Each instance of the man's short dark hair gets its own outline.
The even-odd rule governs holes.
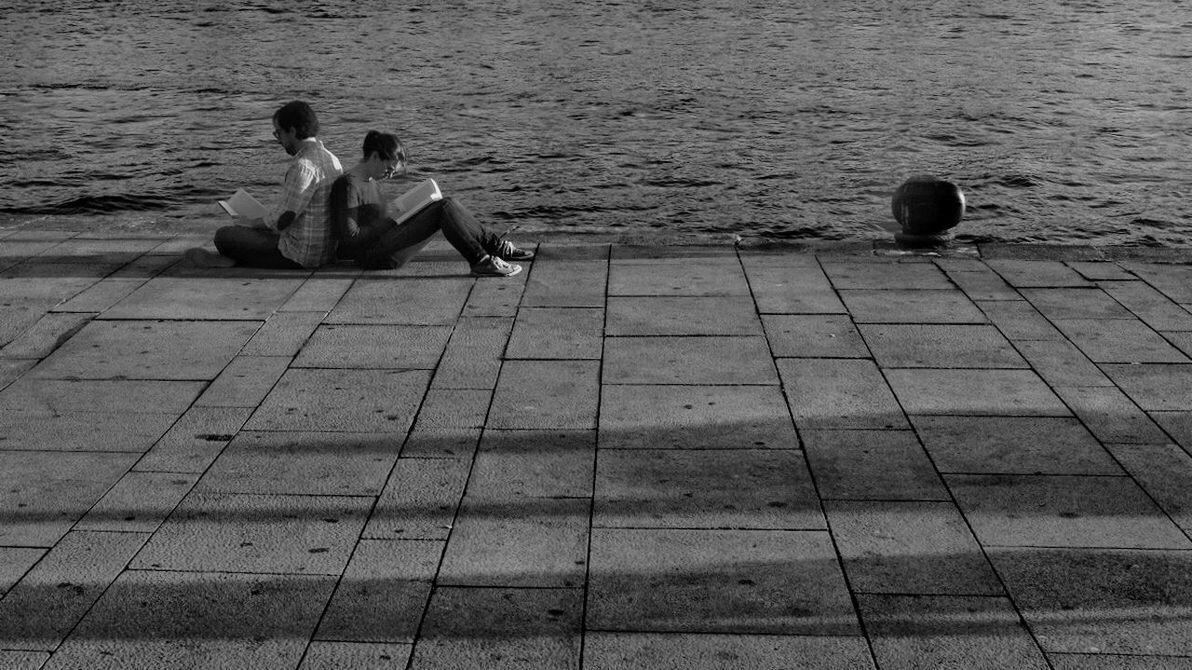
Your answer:
[[[275,112],[273,120],[281,130],[293,130],[298,139],[304,139],[317,136],[319,131],[319,124],[314,110],[306,103],[302,101],[293,101],[284,105]]]

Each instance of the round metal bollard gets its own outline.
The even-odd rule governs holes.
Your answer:
[[[959,223],[965,211],[965,196],[957,185],[934,177],[927,175],[911,177],[896,190],[892,200],[892,213],[903,230],[894,234],[895,240],[901,245],[918,247],[943,245],[953,238],[951,229]]]

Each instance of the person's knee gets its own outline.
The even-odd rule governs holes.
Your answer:
[[[224,255],[228,255],[227,252],[236,246],[235,241],[236,233],[235,226],[225,226],[220,228],[215,232],[214,239],[214,245],[219,252]]]

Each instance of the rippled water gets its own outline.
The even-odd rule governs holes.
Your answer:
[[[833,239],[885,235],[892,189],[912,174],[929,173],[956,180],[971,205],[959,231],[966,239],[1187,245],[1192,239],[1191,104],[1192,8],[1178,0],[785,0],[536,0],[265,2],[238,4],[169,0],[18,2],[0,29],[0,221],[64,220],[185,230],[206,229],[223,221],[212,201],[244,185],[268,199],[284,168],[285,154],[272,142],[269,116],[281,102],[302,97],[319,110],[326,145],[350,164],[368,128],[394,130],[404,138],[416,164],[500,226],[521,223],[525,230],[667,232]]]

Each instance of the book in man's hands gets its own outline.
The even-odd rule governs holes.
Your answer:
[[[434,179],[426,179],[401,195],[390,201],[388,212],[389,216],[397,223],[401,223],[415,215],[423,209],[436,201],[441,200],[443,196],[438,185]]]
[[[267,208],[243,189],[239,189],[228,199],[217,202],[229,215],[249,220],[260,220],[262,225],[267,225],[269,212]]]

